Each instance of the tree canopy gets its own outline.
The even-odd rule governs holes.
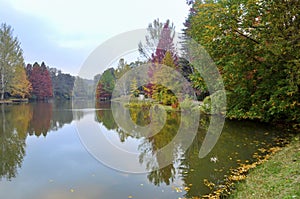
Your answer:
[[[163,29],[168,29],[170,32],[172,36],[172,38],[174,38],[175,32],[175,27],[172,23],[171,25],[169,20],[168,20],[164,23],[160,22],[159,19],[156,19],[152,22],[154,23],[150,23],[147,28],[147,33],[148,33],[145,37],[145,43],[140,42],[138,45],[138,49],[141,56],[145,58],[146,58],[147,61],[151,59],[152,57],[153,51],[154,53],[159,44],[160,39],[161,41],[162,33]]]
[[[31,86],[27,79],[26,75],[24,75],[24,68],[25,64],[24,63],[23,52],[20,46],[20,43],[17,38],[13,36],[13,29],[7,24],[3,23],[0,27],[0,98],[3,100],[6,94],[10,94],[20,96],[23,98],[28,95],[31,89]]]
[[[41,67],[36,61],[33,65],[33,66],[29,64],[27,66],[27,73],[29,77],[29,79],[32,85],[32,96],[34,99],[41,100],[47,100],[47,99],[52,97],[53,96],[52,83],[49,71],[48,71],[46,66],[44,62],[42,62]]]
[[[291,0],[283,1],[239,0],[229,1],[219,0],[217,1],[195,1],[192,5],[190,13],[186,23],[186,35],[201,44],[210,55],[217,65],[220,72],[221,72],[228,95],[228,112],[227,116],[231,118],[258,119],[264,121],[270,121],[300,123],[299,117],[300,111],[300,94],[299,90],[300,86],[300,41],[299,37],[300,25],[299,14],[300,2]],[[192,79],[196,85],[200,88],[203,81],[200,74]]]

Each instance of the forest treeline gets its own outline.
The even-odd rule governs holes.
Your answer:
[[[0,95],[1,99],[12,96],[22,98],[29,97],[33,99],[47,99],[53,97],[69,99],[73,96],[83,97],[96,95],[98,100],[110,100],[117,79],[130,70],[145,64],[150,64],[151,68],[147,72],[150,79],[154,81],[161,80],[160,84],[144,83],[142,79],[132,77],[118,92],[118,96],[127,95],[136,96],[143,94],[159,103],[175,107],[188,96],[175,95],[170,89],[164,86],[172,83],[173,88],[185,89],[185,86],[178,87],[176,79],[168,78],[162,78],[168,72],[160,66],[165,65],[183,75],[192,86],[199,100],[209,102],[212,98],[219,99],[218,89],[209,90],[203,75],[196,69],[201,68],[209,72],[212,65],[202,61],[191,63],[186,58],[193,58],[204,49],[210,55],[222,77],[222,82],[226,90],[227,104],[226,117],[234,119],[248,119],[269,122],[292,124],[296,128],[300,128],[300,60],[300,22],[299,17],[300,1],[289,0],[285,1],[239,0],[232,1],[218,0],[189,0],[190,11],[184,23],[185,27],[182,32],[182,41],[181,45],[183,54],[179,54],[174,42],[175,28],[170,21],[160,22],[158,19],[148,25],[145,43],[137,44],[140,54],[145,61],[138,61],[127,64],[125,60],[121,59],[117,68],[109,68],[102,74],[89,81],[63,73],[58,70],[46,67],[44,63],[25,66],[22,51],[17,38],[13,37],[11,27],[5,24],[0,25]],[[191,46],[190,40],[194,41],[202,47]]]
[[[85,79],[60,72],[62,71],[48,66],[43,62],[40,64],[36,62],[32,64],[25,65],[23,54],[18,38],[13,36],[13,31],[12,27],[4,23],[0,26],[0,96],[1,100],[9,98],[28,98],[32,100],[48,100],[53,98],[58,99],[70,99],[75,95],[85,96],[87,98],[94,98],[94,81]],[[78,88],[76,93],[73,92],[75,81]]]

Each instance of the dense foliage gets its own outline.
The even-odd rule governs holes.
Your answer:
[[[27,68],[27,73],[30,81],[32,85],[32,97],[33,99],[42,100],[46,100],[52,97],[53,97],[52,83],[49,71],[48,71],[44,62],[42,62],[41,67],[37,62],[32,65],[28,64],[26,70]]]
[[[246,119],[258,119],[262,121],[289,122],[296,124],[300,124],[300,91],[299,93],[300,85],[300,40],[299,36],[300,26],[299,14],[300,6],[300,1],[294,1],[290,0],[284,1],[240,0],[227,1],[223,0],[213,1],[200,1],[196,0],[192,5],[190,13],[186,23],[186,35],[202,45],[211,56],[217,65],[220,72],[221,72],[228,95],[228,111],[227,116],[231,118]],[[193,78],[194,83],[197,88],[205,91],[205,86],[200,74],[196,74]]]
[[[147,96],[152,98],[160,103],[167,105],[172,105],[172,104],[176,106],[178,100],[174,94],[170,89],[166,87],[166,85],[175,83],[172,78],[166,78],[167,72],[171,72],[165,67],[169,67],[175,70],[179,69],[178,68],[178,62],[177,64],[178,58],[177,53],[174,44],[174,36],[175,38],[174,27],[172,23],[171,25],[169,19],[165,23],[158,25],[155,32],[159,32],[156,39],[158,40],[156,47],[152,53],[150,61],[152,66],[149,68],[148,75],[150,78],[151,82],[144,87],[145,92]],[[148,29],[150,36],[153,31],[149,25]],[[155,20],[153,24],[155,25],[157,21]],[[147,38],[146,36],[146,41],[148,41]]]
[[[103,74],[102,74],[97,86],[96,91],[96,98],[105,101],[111,99],[112,94],[115,84],[116,79],[114,73],[114,69],[112,68],[110,68],[105,71],[104,70]]]
[[[75,77],[69,74],[63,73],[55,68],[51,68],[49,69],[50,73],[52,82],[53,92],[53,94],[56,99],[71,99],[72,97],[72,93],[74,85],[75,79]]]
[[[6,96],[12,95],[23,98],[28,95],[31,90],[31,85],[28,81],[24,69],[25,64],[24,63],[23,52],[20,46],[20,44],[17,38],[13,36],[13,32],[12,27],[4,23],[0,27],[0,86],[0,97],[2,101]]]

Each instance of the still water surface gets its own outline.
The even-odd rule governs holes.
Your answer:
[[[184,152],[175,147],[172,164],[158,170],[153,170],[150,165],[160,165],[158,157],[155,162],[148,160],[145,154],[156,150],[168,144],[176,134],[180,120],[180,113],[173,112],[167,113],[165,125],[158,134],[144,139],[141,135],[127,134],[115,121],[109,104],[97,104],[96,109],[83,104],[80,109],[72,109],[72,103],[68,102],[60,103],[38,103],[14,105],[1,105],[0,119],[0,198],[19,199],[48,199],[52,198],[71,199],[120,199],[125,198],[162,199],[189,198],[206,194],[210,191],[203,183],[205,179],[216,184],[221,184],[225,175],[229,175],[229,170],[238,166],[238,163],[251,162],[253,154],[261,148],[266,147],[274,142],[274,130],[264,125],[251,122],[226,121],[221,136],[212,151],[205,157],[201,159],[197,156],[206,133],[210,118],[201,116],[199,128],[191,146]],[[99,132],[112,141],[116,146],[134,148],[139,154],[139,161],[132,164],[144,164],[149,166],[144,169],[150,171],[143,174],[132,174],[115,170],[104,165],[88,152],[88,148],[82,141],[78,131],[77,125],[88,121],[98,125],[101,130]],[[146,125],[149,121],[149,110],[141,109],[129,109],[133,122],[139,125]],[[115,162],[124,157],[116,156],[108,150],[102,151]],[[108,140],[97,140],[100,145]],[[90,132],[87,126],[86,132]]]

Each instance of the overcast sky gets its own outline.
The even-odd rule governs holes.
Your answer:
[[[21,44],[23,50],[26,63],[29,63],[45,61],[46,65],[58,68],[65,72],[77,75],[81,66],[91,52],[98,46],[112,37],[127,31],[142,28],[146,28],[153,20],[158,18],[163,22],[168,18],[174,23],[177,32],[181,32],[185,20],[188,14],[189,7],[186,5],[185,0],[115,0],[113,1],[105,0],[24,0],[0,0],[0,23],[6,23],[14,28],[14,36],[17,36]]]

